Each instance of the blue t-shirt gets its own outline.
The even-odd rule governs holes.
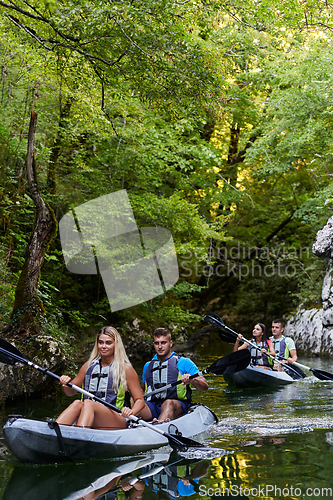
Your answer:
[[[190,496],[196,492],[194,486],[195,485],[189,484],[190,485],[185,484],[180,480],[178,484],[178,492],[181,497]],[[197,478],[193,480],[193,481],[198,484],[199,480],[199,478]]]
[[[193,361],[188,358],[184,357],[180,357],[177,364],[179,372],[183,375],[183,374],[187,374],[192,375],[197,374],[199,371],[197,367]],[[150,361],[145,364],[143,369],[142,380],[143,384],[145,384],[145,374]],[[176,355],[176,353],[172,352],[170,356],[165,360],[167,360]],[[155,360],[158,360],[157,354],[155,354],[155,356],[151,359]]]

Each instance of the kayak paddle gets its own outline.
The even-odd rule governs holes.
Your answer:
[[[305,369],[308,370],[312,372],[314,376],[320,380],[333,380],[333,374],[330,373],[325,371],[312,368],[300,363],[297,361],[298,362],[293,362],[293,364],[301,369]],[[287,358],[282,358],[285,359]]]
[[[146,427],[168,439],[169,445],[174,449],[182,451],[186,451],[190,448],[199,449],[210,449],[207,446],[191,439],[180,435],[181,434],[173,435],[157,428],[157,424],[153,425],[138,417],[131,414],[128,418],[132,421]],[[44,374],[52,377],[59,381],[61,377],[42,367],[41,367],[25,358],[23,354],[14,346],[5,340],[0,338],[0,362],[12,365],[18,365],[23,364],[36,369]],[[74,385],[70,381],[67,385],[73,389],[89,398],[106,406],[116,412],[121,413],[121,409],[92,394],[78,386]]]
[[[233,330],[225,325],[224,321],[216,314],[211,311],[204,316],[204,320],[209,323],[217,327],[221,332],[220,336],[221,340],[227,341],[228,343],[234,343],[235,337],[238,337],[238,333]],[[289,365],[287,365],[268,353],[266,355],[271,359],[276,362],[280,364],[285,371],[289,371],[290,376],[297,379],[304,378],[306,375],[293,368]],[[247,343],[258,350],[262,349],[257,345],[257,344],[248,340],[242,336],[242,341]],[[232,337],[224,330],[228,330],[232,335]],[[231,341],[233,337],[233,342]],[[297,366],[297,363],[294,364]]]
[[[210,366],[204,370],[190,376],[190,380],[196,377],[207,374],[212,373],[216,375],[223,374],[227,367],[234,365],[235,371],[239,371],[245,368],[249,364],[251,357],[249,350],[243,350],[241,351],[233,352],[221,358],[216,361]],[[164,391],[170,388],[182,383],[181,380],[177,380],[144,395],[145,399],[151,396]]]
[[[333,374],[325,371],[312,368],[300,363],[297,361],[292,364],[301,369],[305,369],[312,372],[314,376],[320,380],[333,380]],[[215,313],[209,312],[204,317],[205,321],[212,324],[218,328],[226,329],[237,335],[235,332],[225,325],[222,319]],[[221,333],[219,331],[220,338],[225,341],[231,343],[230,334],[222,330]],[[285,357],[281,359],[286,359]],[[303,379],[305,375],[304,373]]]

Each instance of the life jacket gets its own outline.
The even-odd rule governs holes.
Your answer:
[[[285,336],[283,336],[279,339],[275,339],[274,337],[270,337],[270,339],[274,344],[274,349],[276,345],[279,347],[279,352],[276,351],[276,348],[275,350],[276,354],[282,358],[288,358],[290,352],[285,340]]]
[[[128,406],[129,393],[124,393],[120,382],[117,393],[113,390],[113,378],[112,363],[107,366],[102,366],[100,360],[95,360],[88,368],[86,372],[83,384],[83,388],[97,397],[104,400],[108,403],[115,405],[119,408],[123,408],[124,406]],[[83,399],[87,399],[87,396],[83,396]]]
[[[266,354],[262,354],[259,349],[265,348],[266,349],[268,350],[268,343],[263,341],[258,344],[255,344],[260,348],[258,349],[253,346],[249,345],[248,348],[250,351],[252,364],[262,366],[269,366],[268,356]],[[250,342],[256,343],[255,339],[253,338]]]
[[[173,355],[162,362],[157,359],[153,359],[149,364],[145,373],[145,392],[147,393],[160,388],[168,384],[181,379],[181,374],[177,366],[180,356],[176,355]],[[192,392],[189,385],[180,384],[147,398],[147,400],[158,404],[162,403],[167,399],[174,399],[184,401],[191,402],[191,394]]]
[[[145,480],[146,483],[153,492],[157,492],[161,490],[165,491],[167,494],[173,498],[176,498],[180,496],[178,489],[179,484],[179,480],[183,477],[190,475],[190,466],[173,466],[167,466],[160,472],[151,476],[148,476]],[[152,464],[145,468],[145,473],[154,468],[157,464]],[[196,491],[192,488],[194,493]]]

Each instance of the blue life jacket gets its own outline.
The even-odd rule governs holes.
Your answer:
[[[115,405],[119,408],[123,408],[125,405],[125,394],[122,389],[121,384],[119,384],[118,390],[116,393],[113,388],[113,381],[112,364],[102,367],[100,360],[95,360],[88,368],[86,372],[83,384],[83,388],[87,391],[104,400],[108,403]],[[87,399],[87,397],[83,395],[83,399]]]
[[[262,366],[269,366],[269,359],[267,355],[262,353],[258,350],[264,348],[268,350],[269,348],[267,342],[263,341],[256,345],[260,348],[258,349],[250,345],[249,344],[248,348],[250,351],[252,364]],[[256,343],[255,339],[253,338],[250,342]]]
[[[177,364],[180,356],[174,355],[161,362],[157,359],[153,359],[148,366],[145,373],[145,392],[147,393],[160,388],[168,384],[181,379],[181,373],[179,372]],[[150,401],[159,404],[163,403],[166,399],[174,399],[184,401],[191,402],[191,396],[192,392],[189,385],[180,384],[147,398],[147,401]]]

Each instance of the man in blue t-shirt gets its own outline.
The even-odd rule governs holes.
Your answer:
[[[206,391],[208,388],[208,384],[204,377],[201,375],[190,380],[190,376],[198,373],[198,368],[190,359],[178,356],[171,351],[172,345],[171,334],[169,330],[165,328],[157,328],[153,334],[154,342],[154,346],[156,353],[152,360],[144,365],[142,377],[142,382],[145,393],[149,393],[177,380],[182,382],[166,390],[161,391],[147,399],[145,406],[139,415],[144,419],[162,422],[173,419],[187,412],[191,402],[191,391],[190,384],[196,389],[200,391]]]

